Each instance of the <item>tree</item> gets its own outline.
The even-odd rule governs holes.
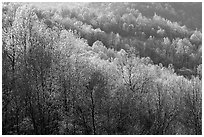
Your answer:
[[[201,64],[199,65],[198,65],[197,69],[197,73],[202,80],[202,64]]]
[[[87,135],[94,134],[141,134],[145,135],[188,134],[202,134],[202,105],[201,80],[202,76],[201,71],[202,67],[201,58],[202,52],[201,31],[192,32],[185,27],[156,15],[151,20],[132,8],[139,7],[143,11],[147,7],[151,8],[150,4],[140,7],[141,4],[127,3],[120,3],[78,4],[71,6],[66,6],[61,9],[55,10],[60,7],[55,5],[50,9],[41,9],[37,6],[33,6],[29,4],[7,3],[3,3],[2,28],[2,134],[83,134]],[[162,4],[156,4],[156,8],[160,8],[164,9]],[[160,36],[157,35],[157,29]],[[108,45],[113,48],[107,48]]]
[[[186,87],[180,87],[183,89],[182,96],[181,113],[179,118],[179,122],[181,122],[188,130],[189,134],[196,134],[194,135],[202,134],[201,121],[201,103],[202,105],[201,96],[201,87],[200,82],[201,82],[198,77],[195,77],[188,81],[188,83],[183,83],[185,84],[189,84],[184,86]],[[183,107],[184,106],[186,107]]]
[[[198,45],[201,44],[202,40],[202,33],[201,32],[196,30],[191,36],[190,38],[191,42],[192,42]]]

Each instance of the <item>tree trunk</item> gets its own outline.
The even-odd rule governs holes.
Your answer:
[[[92,122],[93,130],[93,134],[96,135],[95,121],[95,107],[93,95],[93,92],[91,92],[91,96],[92,110]]]

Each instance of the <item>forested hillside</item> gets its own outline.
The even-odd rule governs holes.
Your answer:
[[[151,135],[202,134],[202,27],[202,3],[131,3],[127,2],[121,3],[98,3],[2,3],[2,134],[48,135],[52,134],[61,135],[76,135],[80,134],[87,135],[91,134],[98,135]]]

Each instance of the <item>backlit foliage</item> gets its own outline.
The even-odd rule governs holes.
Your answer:
[[[70,135],[88,135],[92,134],[105,135],[118,135],[122,134],[139,135],[151,135],[202,134],[202,81],[202,57],[202,32],[198,30],[192,30],[170,19],[177,18],[175,9],[173,4],[149,3],[145,5],[137,3],[76,3],[71,6],[61,3],[56,3],[56,6],[45,7],[43,8],[36,3],[3,3],[2,11],[2,134],[45,135],[55,134]],[[148,10],[145,11],[149,5],[150,10],[157,11],[158,14],[147,16]],[[159,15],[170,15],[168,20]]]

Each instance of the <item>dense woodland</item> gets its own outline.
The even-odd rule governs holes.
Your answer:
[[[90,134],[99,135],[149,135],[202,134],[202,37],[202,3],[197,3],[2,3],[2,134],[20,134],[47,135],[51,134],[64,135]]]

